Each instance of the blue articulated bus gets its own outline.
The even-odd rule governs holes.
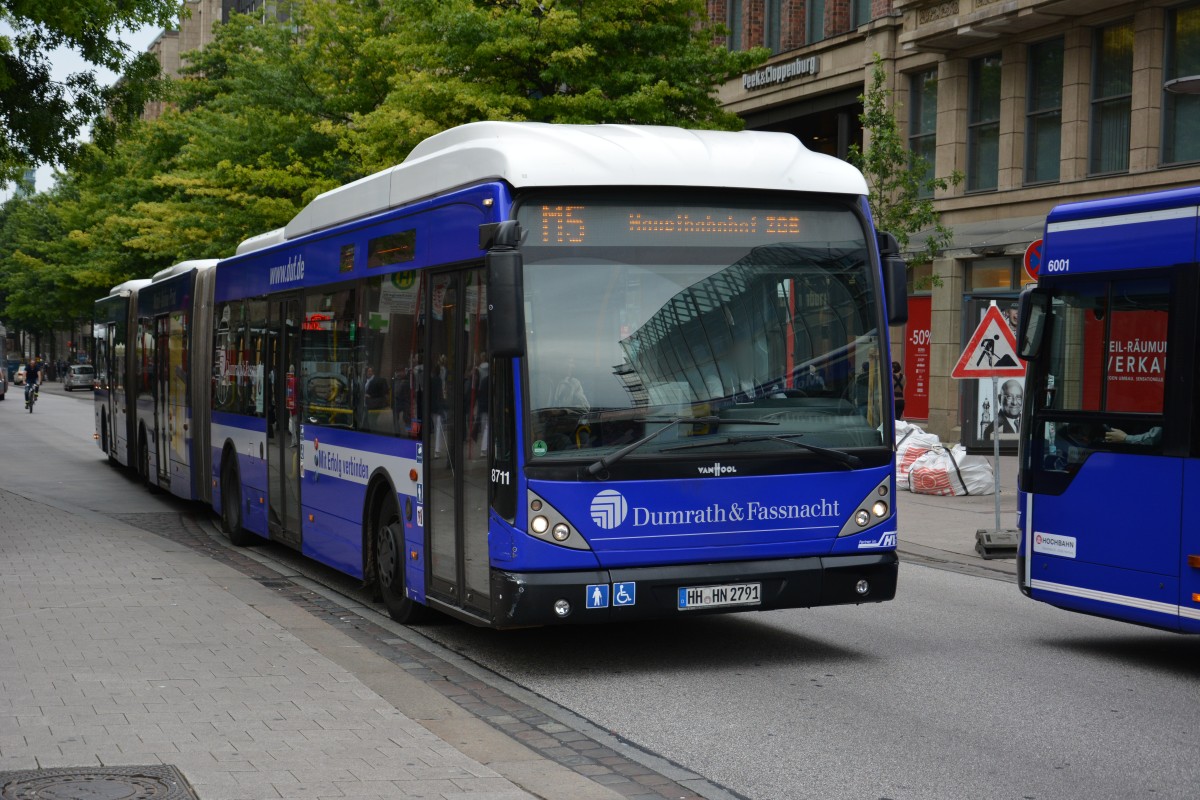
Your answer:
[[[94,330],[97,389],[95,393],[96,439],[110,460],[130,468],[152,489],[164,489],[183,499],[209,501],[209,394],[211,390],[211,307],[214,260],[185,261],[156,273],[151,279],[126,281],[96,303]]]
[[[96,372],[94,402],[96,439],[101,449],[113,463],[128,467],[135,463],[136,421],[134,396],[128,384],[133,371],[133,351],[130,346],[130,331],[137,329],[137,292],[150,283],[150,279],[136,279],[121,283],[95,303],[93,329],[94,361]]]
[[[276,540],[375,587],[396,620],[411,621],[427,608],[493,627],[614,621],[692,614],[884,601],[894,597],[897,572],[892,408],[887,326],[905,321],[904,267],[892,237],[874,231],[861,174],[843,162],[812,153],[785,134],[705,132],[653,127],[474,123],[431,137],[398,166],[321,195],[283,228],[249,239],[213,269],[208,440],[211,502],[234,543]]]
[[[1063,205],[1048,215],[1038,286],[1023,295],[1019,346],[1028,363],[1024,423],[1021,427],[1019,580],[1022,591],[1032,598],[1071,610],[1178,631],[1200,632],[1200,517],[1187,498],[1200,494],[1200,439],[1195,392],[1197,376],[1198,238],[1200,187]]]

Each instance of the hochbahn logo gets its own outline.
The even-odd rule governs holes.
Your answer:
[[[298,255],[289,258],[285,265],[280,265],[270,268],[269,282],[271,286],[302,280],[304,276],[305,263],[302,256]]]
[[[603,490],[594,497],[590,507],[592,519],[599,528],[610,530],[620,527],[632,513],[632,527],[653,527],[721,523],[752,523],[776,521],[800,521],[840,516],[839,501],[822,498],[809,503],[772,504],[755,501],[723,503],[712,503],[704,506],[669,509],[652,509],[640,506],[630,506],[624,496],[616,490]]]

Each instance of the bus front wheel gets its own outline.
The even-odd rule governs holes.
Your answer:
[[[424,616],[425,608],[416,603],[406,596],[404,583],[405,553],[403,526],[396,501],[392,498],[383,503],[374,519],[375,523],[374,545],[375,553],[376,584],[391,618],[402,624],[418,623]]]

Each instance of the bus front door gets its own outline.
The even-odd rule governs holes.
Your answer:
[[[297,549],[301,543],[300,490],[300,439],[297,384],[301,311],[298,297],[293,296],[271,301],[268,328],[267,377],[267,417],[268,526],[270,537]]]
[[[490,612],[490,567],[487,541],[488,521],[487,498],[488,488],[487,421],[486,294],[482,268],[433,276],[429,297],[429,358],[426,379],[426,417],[424,449],[426,527],[432,592],[455,605],[477,612]]]

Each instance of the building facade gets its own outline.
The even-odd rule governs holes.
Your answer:
[[[164,30],[146,49],[157,57],[162,74],[173,79],[179,76],[187,53],[201,50],[213,41],[216,25],[228,20],[230,13],[276,14],[276,3],[263,0],[184,0],[177,29]],[[160,100],[147,104],[142,117],[147,120],[158,119],[168,105]]]
[[[792,132],[812,149],[845,158],[850,143],[862,143],[861,100],[875,53],[882,57],[896,104],[896,114],[912,151],[926,155],[938,177],[960,172],[964,180],[933,198],[944,223],[954,231],[954,241],[935,261],[914,270],[914,319],[906,330],[893,332],[894,358],[906,362],[909,417],[922,419],[942,438],[980,447],[992,414],[1011,397],[993,397],[990,385],[952,380],[949,374],[990,299],[1007,309],[1029,277],[1022,270],[1025,249],[1041,235],[1045,215],[1056,203],[1200,183],[1200,96],[1169,91],[1171,80],[1200,74],[1200,2],[1080,0],[708,0],[710,17],[729,27],[728,47],[768,46],[774,54],[765,67],[729,82],[719,90],[723,106],[745,118],[748,128]]]

